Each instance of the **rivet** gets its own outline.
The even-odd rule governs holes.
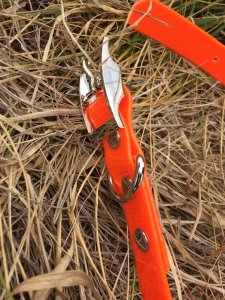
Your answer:
[[[135,231],[135,241],[137,245],[142,252],[146,252],[148,250],[149,246],[147,235],[139,228],[138,227]]]
[[[120,140],[120,136],[118,131],[116,131],[116,132],[112,134],[108,137],[108,141],[109,145],[113,148],[116,148],[118,145]]]

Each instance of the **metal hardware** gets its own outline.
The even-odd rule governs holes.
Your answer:
[[[132,183],[132,180],[130,178],[126,177],[124,177],[122,181],[122,187],[124,191],[127,191],[130,187]]]
[[[124,127],[119,115],[119,106],[120,102],[124,95],[122,80],[120,69],[118,65],[114,62],[110,54],[109,49],[109,38],[105,37],[103,41],[102,54],[102,77],[104,88],[109,105],[111,109],[113,115],[118,125],[118,127],[122,128]]]
[[[149,244],[147,236],[140,228],[137,228],[135,231],[134,235],[135,237],[135,241],[137,245],[142,252],[147,252],[148,248],[149,248]]]
[[[90,64],[86,63],[84,59],[82,65],[83,69],[83,73],[80,78],[80,83],[79,87],[80,91],[80,99],[82,111],[84,119],[88,132],[92,133],[97,130],[98,132],[97,137],[102,138],[110,133],[118,129],[124,127],[121,119],[119,113],[119,106],[122,99],[124,95],[122,79],[120,69],[118,65],[114,62],[110,54],[109,49],[109,38],[105,37],[103,41],[101,62],[102,60],[101,75],[101,80],[99,76],[95,77],[91,71],[89,67]],[[104,90],[105,97],[109,107],[112,114],[112,118],[97,128],[95,128],[89,119],[87,112],[86,112],[89,105],[99,99],[96,96],[96,91],[101,91],[99,90]],[[109,125],[112,127],[109,129]]]
[[[136,167],[134,177],[132,180],[128,178],[128,179],[131,183],[126,185],[125,189],[124,194],[121,195],[116,193],[113,189],[113,185],[111,176],[108,173],[109,184],[109,188],[115,200],[119,202],[120,203],[124,203],[131,199],[131,198],[135,193],[139,187],[142,181],[144,174],[144,170],[145,166],[144,161],[141,155],[138,155],[136,159]],[[126,180],[126,182],[128,182],[126,178],[128,177],[126,177],[122,180]]]
[[[83,103],[87,101],[87,100],[91,94],[97,90],[97,87],[95,78],[93,74],[89,68],[88,65],[90,65],[90,62],[86,63],[86,62],[83,58],[82,63],[82,67],[84,72],[81,76],[80,79],[80,88],[79,86],[81,102],[82,106],[83,104]]]
[[[119,132],[117,131],[115,132],[110,135],[109,134],[108,141],[109,145],[113,148],[115,148],[119,145],[120,137]]]

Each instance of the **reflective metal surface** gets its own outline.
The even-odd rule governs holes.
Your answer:
[[[149,246],[148,238],[147,237],[146,233],[139,228],[137,228],[134,233],[135,239],[135,241],[137,245],[142,252],[146,252],[148,250]]]
[[[121,74],[119,66],[115,63],[110,54],[109,49],[109,38],[105,37],[103,41],[102,54],[102,77],[103,85],[108,102],[114,117],[118,125],[118,127],[122,128],[123,126],[122,122],[119,115],[119,105],[122,98],[124,96],[122,80]]]
[[[120,203],[124,203],[131,199],[139,187],[142,181],[144,174],[145,165],[142,156],[138,155],[136,159],[136,167],[134,177],[131,181],[131,179],[129,179],[130,182],[131,183],[126,185],[126,189],[122,195],[117,194],[113,189],[112,183],[112,179],[110,175],[108,175],[109,183],[109,188],[115,200],[119,202]],[[127,182],[128,184],[128,179]]]
[[[94,76],[91,71],[87,65],[85,60],[83,59],[82,63],[82,67],[84,72],[80,77],[79,92],[80,92],[81,106],[83,106],[83,104],[88,98],[91,94],[92,92],[96,91],[95,83],[95,79]]]
[[[108,140],[109,145],[113,148],[114,148],[118,147],[120,139],[120,136],[118,131],[115,132],[109,135]]]
[[[110,54],[109,49],[109,40],[106,36],[103,41],[102,52],[101,80],[99,76],[95,77],[91,71],[88,63],[84,59],[82,64],[83,72],[80,77],[79,91],[80,93],[80,100],[82,112],[84,118],[85,124],[89,133],[96,132],[96,139],[101,139],[120,128],[124,128],[119,113],[119,105],[121,100],[124,95],[121,74],[119,66],[114,62]],[[100,91],[101,89],[104,91],[105,97],[112,115],[111,119],[106,122],[97,128],[94,128],[89,119],[86,111],[89,105],[94,102],[98,100],[96,96],[96,91]]]

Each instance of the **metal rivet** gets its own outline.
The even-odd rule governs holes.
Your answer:
[[[119,132],[116,131],[116,132],[110,135],[108,139],[108,141],[109,145],[113,148],[116,148],[118,146],[120,138]]]
[[[146,252],[148,250],[149,246],[147,235],[139,228],[138,227],[135,231],[135,239],[136,243],[141,251]]]

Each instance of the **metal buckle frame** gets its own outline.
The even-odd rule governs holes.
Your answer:
[[[100,77],[95,78],[93,74],[89,68],[88,64],[83,59],[83,69],[84,73],[80,76],[80,99],[83,117],[87,128],[88,132],[91,133],[95,132],[97,139],[101,139],[120,128],[124,127],[121,119],[119,113],[119,107],[121,100],[124,96],[122,80],[121,74],[119,66],[115,63],[110,54],[109,49],[109,38],[105,37],[103,41],[101,63],[102,61],[101,72],[101,80]],[[112,114],[112,118],[107,122],[98,128],[94,128],[87,116],[86,110],[89,105],[95,101],[97,102],[96,91],[103,89],[108,106]]]
[[[80,78],[80,98],[82,111],[84,119],[88,132],[92,134],[94,131],[96,139],[102,139],[112,133],[116,132],[118,128],[123,128],[124,126],[119,113],[119,106],[124,94],[121,74],[119,66],[113,61],[109,51],[109,40],[106,36],[103,41],[102,54],[101,81],[99,77],[95,78],[90,69],[87,63],[83,60],[83,73]],[[109,184],[109,188],[115,200],[121,203],[127,202],[132,197],[139,187],[142,181],[144,174],[144,169],[145,165],[142,156],[138,155],[136,159],[136,165],[134,177],[132,180],[129,178],[124,178],[123,182],[123,186],[125,186],[123,195],[117,194],[113,189],[112,177],[108,174]],[[86,111],[89,105],[98,100],[96,93],[103,88],[103,90],[107,103],[112,115],[111,119],[103,124],[99,128],[94,128],[88,118]]]

